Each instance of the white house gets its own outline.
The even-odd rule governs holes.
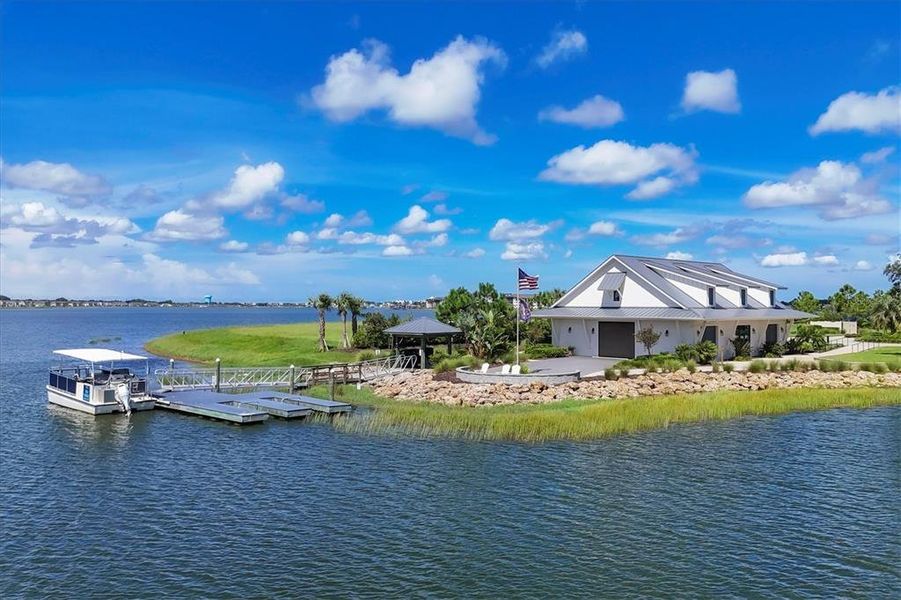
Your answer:
[[[532,316],[551,319],[554,345],[572,348],[575,355],[631,358],[645,353],[645,347],[635,340],[636,331],[650,326],[662,336],[652,349],[654,353],[673,351],[678,344],[711,340],[719,346],[721,359],[735,356],[734,340],[749,340],[752,353],[756,353],[768,341],[784,342],[793,321],[814,316],[788,307],[777,301],[777,291],[785,287],[733,271],[723,264],[717,263],[619,255],[612,255],[573,287],[550,308],[533,311]]]

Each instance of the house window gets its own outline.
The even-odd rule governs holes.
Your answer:
[[[713,287],[709,287],[708,290],[708,305],[712,307],[715,306],[715,288]]]
[[[614,302],[618,302],[621,300],[621,296],[619,291],[618,290],[614,290],[612,296],[613,294],[613,300]]]
[[[747,290],[745,289],[740,289],[740,303],[743,307],[747,305]]]
[[[776,303],[775,300],[775,290],[770,290],[769,293],[769,304],[774,307]]]

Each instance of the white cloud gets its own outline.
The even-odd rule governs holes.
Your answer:
[[[475,248],[463,254],[465,257],[473,259],[482,258],[485,254],[485,250],[481,248]]]
[[[830,255],[821,255],[813,257],[813,261],[816,265],[825,266],[834,266],[839,264],[838,258],[834,255],[828,254]]]
[[[611,236],[621,233],[616,224],[608,221],[598,221],[591,224],[588,230],[588,235]]]
[[[745,205],[751,208],[775,208],[789,206],[809,206],[817,208],[824,219],[836,219],[857,217],[865,215],[886,213],[892,211],[892,204],[878,193],[878,180],[865,178],[858,166],[837,161],[823,161],[814,169],[801,169],[782,182],[767,181],[750,188],[743,197]]]
[[[637,198],[650,198],[655,193],[664,193],[676,186],[694,183],[698,179],[695,163],[696,151],[665,143],[659,143],[644,147],[613,140],[602,140],[590,147],[578,146],[551,158],[546,169],[539,175],[539,179],[564,183],[590,185],[639,185],[630,195]],[[671,182],[666,185],[648,178],[662,173]]]
[[[322,201],[311,199],[307,196],[303,194],[286,195],[281,198],[280,203],[283,208],[302,214],[312,214],[321,212],[325,209],[325,205]]]
[[[777,253],[766,255],[760,262],[761,266],[766,267],[775,267],[802,266],[808,264],[807,252],[791,252],[789,253]]]
[[[428,282],[431,287],[436,288],[444,288],[445,284],[443,280],[439,276],[435,274],[431,274],[428,278]]]
[[[267,162],[257,166],[249,165],[242,165],[237,168],[227,187],[204,200],[194,200],[188,203],[187,208],[192,211],[207,205],[226,210],[242,210],[258,202],[276,191],[284,178],[284,169],[278,162]],[[300,205],[300,195],[288,201],[289,204]]]
[[[581,31],[575,30],[558,30],[552,33],[551,39],[541,52],[535,59],[536,64],[542,68],[547,68],[555,63],[565,61],[587,52],[588,44],[587,38]]]
[[[680,251],[671,251],[666,254],[665,258],[672,260],[692,260],[693,255],[689,253]]]
[[[382,253],[385,256],[392,257],[409,256],[413,254],[413,250],[407,246],[403,245],[390,245],[385,247]]]
[[[702,110],[708,110],[725,113],[740,113],[741,106],[737,91],[737,77],[735,71],[731,69],[725,69],[718,72],[698,71],[687,73],[681,106],[687,112],[694,112]]]
[[[862,154],[859,161],[864,164],[878,164],[883,162],[891,155],[895,152],[896,148],[893,146],[887,146],[874,151]]]
[[[242,253],[247,251],[250,245],[246,242],[242,242],[235,240],[230,240],[219,245],[219,249],[224,252]]]
[[[117,236],[133,234],[140,232],[140,228],[127,218],[114,216],[99,216],[85,217],[64,215],[58,208],[39,202],[27,202],[20,204],[0,204],[0,229],[16,228],[26,232],[39,233],[31,241],[32,247],[45,246],[72,247],[76,245],[95,244],[104,236]]]
[[[496,139],[482,130],[475,117],[484,78],[483,68],[488,62],[504,66],[506,59],[502,49],[482,39],[471,41],[460,36],[428,59],[416,59],[407,74],[401,75],[391,66],[388,46],[376,40],[366,41],[363,51],[352,49],[339,56],[332,56],[326,67],[326,80],[312,90],[313,103],[333,121],[342,122],[351,121],[371,110],[386,110],[390,119],[400,125],[432,127],[452,136],[466,138],[478,144],[492,144]]]
[[[496,241],[502,241],[519,240],[540,237],[551,230],[560,223],[555,222],[544,224],[535,220],[531,220],[522,222],[515,222],[506,218],[501,218],[495,224],[489,232],[489,239]]]
[[[426,246],[435,247],[443,247],[447,245],[449,241],[449,237],[447,233],[439,233],[431,238],[428,242],[425,243]]]
[[[226,236],[228,232],[224,227],[224,220],[221,216],[209,215],[198,215],[190,213],[181,208],[166,213],[159,218],[153,231],[148,234],[148,239],[159,241],[198,241],[218,239]]]
[[[661,233],[632,236],[631,241],[637,244],[655,246],[666,246],[684,242],[693,239],[702,231],[702,227],[679,227],[667,233]]]
[[[107,196],[112,192],[112,188],[103,177],[83,173],[68,163],[54,163],[38,160],[23,164],[13,164],[5,163],[0,156],[0,182],[7,187],[49,192],[61,196],[66,203],[77,206],[83,206],[94,200]]]
[[[310,236],[306,232],[300,231],[293,231],[287,235],[285,239],[285,243],[289,246],[303,246],[308,244],[310,240]]]
[[[507,242],[504,252],[500,255],[503,260],[522,260],[545,259],[548,257],[543,243],[539,241],[525,242],[512,242]]]
[[[857,130],[872,134],[901,132],[901,88],[893,86],[882,89],[875,95],[858,92],[849,92],[840,96],[831,102],[826,110],[809,129],[811,136],[826,132],[840,132]]]
[[[434,221],[429,221],[429,213],[419,205],[413,205],[409,210],[408,215],[396,223],[394,227],[394,231],[404,234],[427,233],[438,233],[446,231],[452,226],[452,222],[447,219],[438,219]]]
[[[334,213],[327,217],[324,222],[324,225],[329,228],[335,228],[340,227],[344,220],[344,218],[342,215],[337,213]]]
[[[439,202],[448,199],[448,193],[443,191],[433,190],[423,195],[420,200],[426,203],[435,202]]]
[[[661,176],[656,177],[656,178],[640,182],[636,187],[626,195],[629,199],[638,200],[651,199],[670,193],[679,183],[671,177]]]
[[[560,106],[552,106],[543,110],[539,114],[539,120],[580,126],[586,128],[595,128],[608,127],[624,120],[624,114],[621,104],[615,101],[608,99],[601,95],[595,95],[571,109],[567,109]]]
[[[396,234],[382,235],[366,232],[362,233],[358,233],[354,231],[345,231],[337,237],[338,243],[344,245],[383,245],[387,246],[392,245],[405,245],[404,237]]]
[[[447,216],[451,216],[459,214],[463,212],[462,208],[457,207],[452,209],[443,203],[439,203],[434,208],[434,212],[436,215]]]
[[[865,260],[860,260],[855,263],[854,269],[860,271],[868,271],[874,269],[871,263]]]
[[[337,228],[331,227],[327,227],[320,230],[316,235],[317,239],[324,240],[329,240],[338,239],[339,233]]]

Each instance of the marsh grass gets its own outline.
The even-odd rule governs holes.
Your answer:
[[[540,405],[526,405],[473,408],[396,401],[377,397],[369,390],[343,387],[340,394],[347,402],[367,408],[334,420],[335,426],[344,431],[362,434],[539,442],[551,440],[584,440],[649,430],[664,429],[677,424],[731,419],[755,415],[771,415],[836,408],[861,408],[901,404],[901,398],[896,389],[872,388],[840,389],[777,389],[758,391],[727,391],[688,395],[634,398],[615,400],[564,401]],[[314,388],[313,394],[325,394],[324,388]]]

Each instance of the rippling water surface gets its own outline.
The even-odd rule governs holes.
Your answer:
[[[0,540],[0,596],[374,597],[415,595],[445,597],[899,597],[901,409],[842,410],[696,425],[587,443],[522,444],[359,437],[336,432],[327,425],[274,422],[242,428],[161,411],[97,418],[48,406],[43,388],[51,348],[83,346],[95,336],[122,338],[102,345],[140,352],[142,342],[163,332],[232,323],[281,322],[312,318],[308,311],[213,309],[100,309],[0,311],[0,427],[2,431],[2,536]]]

